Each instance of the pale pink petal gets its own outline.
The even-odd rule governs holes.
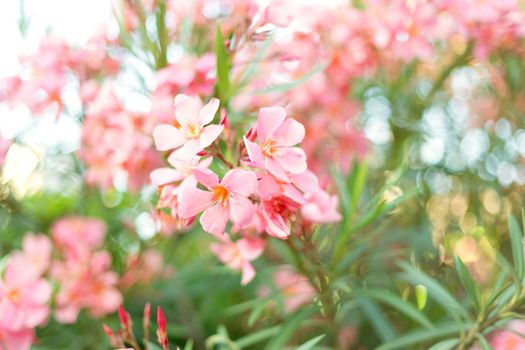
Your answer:
[[[247,285],[248,283],[252,281],[256,274],[255,270],[251,264],[247,261],[243,263],[242,270],[241,284],[243,285]]]
[[[274,137],[278,140],[280,145],[285,146],[293,146],[299,143],[304,139],[305,133],[305,129],[303,125],[295,120],[291,118],[287,118],[274,132]]]
[[[212,171],[206,168],[194,168],[193,173],[197,179],[197,181],[204,185],[206,188],[210,189],[210,190],[219,185],[219,179],[217,175]]]
[[[267,108],[261,108],[258,115],[257,124],[257,134],[259,142],[262,143],[272,136],[274,132],[282,123],[286,117],[286,113],[283,107],[269,107]]]
[[[150,179],[153,184],[160,186],[173,182],[182,180],[185,177],[180,172],[172,168],[160,168],[153,170],[150,174]]]
[[[181,126],[186,126],[190,124],[196,125],[200,125],[198,121],[198,116],[200,111],[202,107],[202,103],[199,98],[187,96],[187,95],[180,94],[175,97],[175,116],[177,120]]]
[[[5,346],[5,350],[28,350],[30,349],[35,337],[33,329],[24,329],[14,332],[0,331],[0,336],[2,345]]]
[[[246,137],[243,137],[247,152],[250,160],[255,166],[262,167],[263,165],[263,160],[264,156],[259,146],[253,142],[249,141]]]
[[[274,159],[270,158],[265,158],[264,162],[264,166],[266,170],[267,170],[280,181],[289,182],[290,182],[289,178],[283,168]]]
[[[238,198],[234,198],[230,199],[229,204],[230,204],[229,215],[232,221],[241,228],[251,223],[251,220],[256,210],[256,206],[249,199],[245,197],[239,196]]]
[[[51,285],[45,279],[42,279],[30,284],[30,290],[27,290],[27,299],[34,303],[40,304],[44,304],[48,302],[51,296],[52,290]]]
[[[255,237],[246,237],[246,238],[238,240],[236,243],[240,252],[244,259],[251,261],[257,259],[264,251],[265,245],[265,241],[259,238]]]
[[[182,218],[186,219],[191,218],[195,216],[212,205],[211,198],[212,200],[212,193],[205,191],[192,187],[184,187],[181,192],[179,196],[179,213]]]
[[[24,320],[24,324],[26,327],[33,328],[38,326],[44,323],[48,317],[49,315],[49,309],[47,306],[43,305],[41,306],[32,306],[30,310],[25,315]]]
[[[267,233],[272,236],[281,239],[286,239],[290,234],[290,228],[288,224],[279,216],[272,218],[263,210],[262,213],[265,222],[266,228],[265,228]]]
[[[320,189],[319,185],[319,181],[316,175],[308,170],[300,174],[295,174],[291,176],[291,179],[294,185],[295,185],[302,191],[308,193],[312,193],[316,192]]]
[[[248,196],[255,193],[257,190],[258,181],[257,180],[257,176],[253,172],[242,169],[232,169],[226,173],[224,177],[220,183],[225,186],[231,191],[244,196]]]
[[[292,174],[299,174],[305,172],[307,168],[306,155],[302,149],[297,147],[292,147],[288,148],[285,148],[283,153],[279,155],[275,156],[275,159],[282,169]]]
[[[222,132],[225,126],[221,125],[217,125],[213,124],[214,125],[209,125],[207,126],[203,129],[199,138],[200,142],[200,146],[202,150],[203,149],[207,147],[213,143]]]
[[[179,147],[185,142],[185,138],[181,131],[173,126],[168,124],[163,124],[156,127],[153,131],[153,136],[155,144],[157,150],[161,151],[165,151]]]
[[[174,151],[173,152],[170,156],[170,158],[175,159],[188,161],[195,157],[202,149],[200,145],[199,140],[195,139],[193,139],[185,142],[182,147],[181,147]]]
[[[228,219],[228,208],[224,207],[218,204],[211,207],[204,211],[200,218],[200,222],[204,230],[209,233],[217,235],[222,235],[225,231]]]
[[[200,125],[206,125],[210,123],[213,119],[216,113],[219,108],[220,102],[217,98],[212,98],[200,111],[198,117],[198,118]]]
[[[55,317],[58,322],[65,324],[70,324],[74,323],[77,319],[80,309],[79,307],[72,305],[65,305],[65,306],[58,308],[55,312]]]

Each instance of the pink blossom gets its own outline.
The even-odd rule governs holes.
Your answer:
[[[21,330],[17,331],[12,331],[0,328],[0,350],[29,350],[35,338],[35,331],[31,328],[25,328]]]
[[[200,219],[200,223],[205,231],[213,234],[220,235],[224,233],[229,217],[236,225],[243,226],[250,223],[251,216],[256,208],[248,197],[256,192],[257,188],[257,176],[252,172],[241,169],[234,169],[227,172],[221,181],[216,174],[207,169],[195,169],[194,173],[199,183],[209,190],[207,191],[192,187],[187,187],[183,189],[180,195],[180,215],[184,218],[190,218],[195,216],[204,211]]]
[[[517,350],[525,348],[525,339],[520,335],[516,333],[525,334],[525,321],[521,320],[514,320],[505,326],[510,330],[504,329],[493,332],[489,337],[490,344],[494,350]]]
[[[221,242],[213,244],[211,247],[212,252],[218,257],[218,259],[232,269],[242,271],[241,285],[247,285],[255,276],[256,272],[251,263],[251,261],[255,260],[263,253],[265,245],[265,241],[256,237],[245,237],[233,242],[229,239],[227,235],[220,236]]]
[[[51,296],[52,289],[49,283],[43,279],[34,276],[34,274],[28,274],[24,271],[29,267],[19,263],[20,261],[13,260],[9,262],[2,280],[0,280],[0,328],[15,332],[33,328],[42,324],[47,320],[49,313],[49,308],[47,304]]]
[[[51,258],[52,244],[48,237],[42,234],[38,235],[26,234],[23,240],[23,251],[17,251],[11,254],[10,259],[13,265],[21,266],[25,266],[25,268],[18,271],[21,275],[19,277],[25,276],[29,280],[38,278],[46,272],[50,264]]]
[[[71,216],[59,220],[54,223],[51,229],[53,240],[57,248],[61,249],[68,259],[83,259],[89,256],[90,252],[96,248],[100,247],[104,239],[106,232],[106,226],[104,222],[94,218]]]
[[[306,277],[294,271],[292,267],[284,265],[280,267],[273,275],[273,280],[276,287],[280,290],[283,297],[286,311],[290,313],[296,310],[301,306],[305,304],[311,303],[317,294],[316,290]]]
[[[180,94],[175,97],[175,125],[165,124],[159,125],[154,129],[153,134],[157,150],[162,151],[166,151],[175,149],[170,157],[181,160],[190,160],[207,147],[211,145],[220,134],[224,127],[221,125],[208,125],[213,119],[219,107],[219,99],[212,98],[204,107],[199,97],[192,97]]]
[[[292,147],[301,142],[304,137],[305,131],[304,127],[292,118],[286,118],[286,113],[284,109],[280,107],[271,107],[269,108],[261,108],[258,116],[256,129],[259,144],[256,144],[245,137],[244,140],[251,162],[258,167],[263,167],[280,180],[289,182],[289,174],[300,174],[306,170],[306,156],[304,152],[300,147]]]

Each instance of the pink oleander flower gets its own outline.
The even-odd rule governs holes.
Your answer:
[[[168,269],[165,269],[163,258],[160,253],[152,249],[148,249],[141,253],[132,255],[128,259],[126,265],[126,271],[120,280],[120,285],[124,288],[129,288],[136,284],[146,284],[157,278],[162,277],[164,272],[168,272]]]
[[[256,272],[251,262],[259,257],[263,253],[265,246],[265,241],[257,237],[245,237],[233,242],[229,239],[227,235],[220,236],[221,242],[213,244],[211,247],[212,252],[217,256],[219,260],[233,270],[238,270],[242,272],[241,284],[245,285],[252,281],[255,276]]]
[[[51,286],[47,281],[32,273],[25,272],[30,267],[22,264],[17,260],[9,261],[4,275],[0,282],[0,328],[12,332],[17,332],[31,329],[43,324],[47,320],[49,313],[49,308],[48,304],[52,291]]]
[[[258,117],[256,127],[257,137],[259,144],[256,144],[244,136],[244,141],[251,162],[258,167],[264,168],[277,178],[283,181],[290,182],[289,175],[303,173],[307,168],[305,152],[300,148],[295,146],[303,140],[305,132],[303,125],[291,118],[286,118],[286,113],[284,109],[280,107],[272,107],[268,108],[261,108]]]
[[[201,151],[210,146],[221,133],[224,127],[221,125],[208,125],[213,119],[219,107],[219,99],[212,98],[204,107],[199,97],[192,97],[180,94],[175,97],[175,118],[174,125],[166,124],[162,124],[156,127],[153,131],[153,135],[157,150],[162,151],[174,150],[170,157],[181,160],[191,160]]]
[[[194,173],[199,183],[208,189],[208,191],[204,191],[195,187],[185,187],[180,194],[180,216],[183,218],[190,218],[195,216],[204,211],[200,218],[200,223],[205,231],[213,234],[220,235],[224,233],[229,218],[233,223],[241,227],[250,223],[251,217],[255,210],[255,206],[249,198],[252,195],[257,191],[257,176],[252,172],[241,169],[233,169],[227,172],[221,181],[214,172],[207,169],[195,169]]]
[[[35,338],[35,333],[34,329],[30,328],[26,328],[18,331],[11,331],[4,329],[0,328],[0,350],[29,350]]]
[[[104,239],[106,232],[106,226],[104,222],[94,218],[71,216],[59,220],[54,223],[51,229],[53,240],[57,248],[61,249],[68,259],[83,259],[91,253],[95,248],[100,247]]]
[[[74,323],[82,309],[87,309],[92,316],[96,317],[100,317],[117,310],[123,299],[121,294],[116,287],[118,280],[118,275],[114,272],[110,270],[111,266],[111,257],[106,251],[92,253],[91,256],[84,261],[70,260],[60,261],[56,262],[52,272],[53,277],[57,279],[60,285],[60,289],[56,299],[56,311],[55,316],[58,321],[62,323]]]
[[[173,166],[173,168],[167,167],[159,168],[152,171],[150,175],[151,182],[157,186],[163,186],[170,183],[181,182],[181,185],[189,179],[195,179],[193,173],[193,169],[201,168],[202,169],[207,169],[214,159],[211,156],[203,159],[196,157],[188,161],[177,160],[170,156],[168,159],[168,163]]]
[[[518,334],[525,334],[525,320],[516,320],[507,324],[506,328],[511,329],[511,330],[504,329],[495,331],[489,336],[489,340],[490,344],[494,350],[520,350],[525,348],[525,339]],[[472,350],[480,348],[476,346],[472,348]]]
[[[15,265],[23,266],[26,268],[18,272],[23,274],[29,279],[36,279],[43,275],[47,270],[51,261],[52,244],[48,237],[42,234],[38,235],[28,234],[24,236],[23,243],[23,251],[17,251],[11,254],[10,261]]]
[[[287,265],[281,267],[273,274],[273,280],[276,287],[280,290],[284,300],[284,304],[285,308],[288,313],[295,311],[300,307],[305,304],[311,303],[317,294],[316,290],[306,277],[294,271],[292,267]]]

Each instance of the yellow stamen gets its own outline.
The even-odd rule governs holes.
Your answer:
[[[212,197],[213,201],[220,203],[222,206],[226,206],[228,204],[229,192],[227,188],[221,185],[214,187],[212,193]]]

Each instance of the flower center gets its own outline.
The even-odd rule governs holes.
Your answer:
[[[277,142],[276,141],[272,139],[267,139],[261,146],[261,150],[264,155],[268,157],[271,157],[277,154],[278,150]]]
[[[213,202],[214,201],[219,203],[223,206],[225,206],[228,204],[229,192],[227,188],[224,186],[220,185],[213,188],[212,195]]]
[[[190,122],[187,126],[187,133],[190,138],[199,138],[202,132],[202,127],[199,125],[195,125],[191,123]]]
[[[20,293],[18,289],[13,288],[8,291],[6,295],[7,299],[11,301],[12,303],[16,303],[20,302],[21,298],[21,297]]]

